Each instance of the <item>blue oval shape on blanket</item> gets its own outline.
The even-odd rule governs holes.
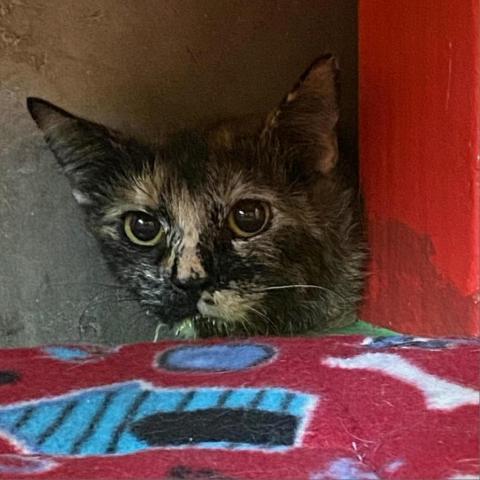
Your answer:
[[[87,358],[90,356],[89,352],[79,347],[75,347],[65,346],[59,345],[61,346],[53,346],[47,347],[43,350],[51,357],[59,360],[68,361],[82,360]]]
[[[252,367],[268,360],[274,355],[275,351],[273,347],[265,345],[249,343],[237,343],[235,344],[205,345],[203,346],[182,346],[171,349],[163,353],[158,359],[158,365],[168,370],[183,371],[215,371],[219,372],[228,371],[236,371]]]

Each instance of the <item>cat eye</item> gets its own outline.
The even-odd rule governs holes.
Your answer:
[[[127,237],[130,241],[138,245],[147,246],[155,246],[161,241],[164,235],[164,231],[159,221],[152,216],[143,212],[129,212],[125,218],[124,225],[124,230]]]
[[[263,231],[264,231],[268,224],[271,216],[271,211],[269,205],[265,202],[258,200],[241,200],[234,205],[229,214],[228,219],[228,225],[230,229],[237,237],[244,238],[248,238],[257,235]]]

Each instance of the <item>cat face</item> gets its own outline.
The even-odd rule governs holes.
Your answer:
[[[336,99],[336,64],[330,55],[316,61],[293,90],[259,128],[245,128],[224,124],[198,131],[182,131],[170,137],[160,146],[143,145],[97,124],[76,117],[42,100],[29,98],[29,109],[71,183],[74,197],[84,210],[88,226],[98,239],[107,262],[118,278],[164,323],[172,325],[191,320],[200,335],[233,333],[237,334],[292,333],[343,322],[352,316],[361,291],[363,251],[350,193],[336,173],[337,149],[335,130],[338,115]]]

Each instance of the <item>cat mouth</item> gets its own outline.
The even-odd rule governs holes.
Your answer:
[[[195,339],[201,337],[200,332],[206,330],[216,332],[220,332],[225,329],[228,322],[223,318],[210,315],[205,315],[199,312],[192,315],[188,316],[175,324],[173,331],[174,337],[180,339]]]
[[[233,293],[229,290],[224,290],[213,293],[204,291],[195,305],[188,308],[184,308],[182,313],[178,308],[170,322],[163,321],[164,327],[157,326],[155,334],[155,339],[160,337],[160,328],[166,328],[166,334],[169,338],[182,339],[193,339],[205,336],[206,332],[210,335],[217,334],[224,334],[231,330],[235,320],[235,312],[231,305],[232,299],[237,300],[238,293]],[[221,306],[230,308],[218,308],[218,299],[213,298],[215,295],[222,300]]]

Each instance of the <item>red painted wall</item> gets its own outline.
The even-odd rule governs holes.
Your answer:
[[[479,2],[472,0],[361,0],[359,4],[360,66],[360,148],[361,179],[366,203],[370,245],[372,249],[371,276],[362,317],[374,323],[402,331],[426,334],[480,334],[479,227],[480,158],[479,153]]]

